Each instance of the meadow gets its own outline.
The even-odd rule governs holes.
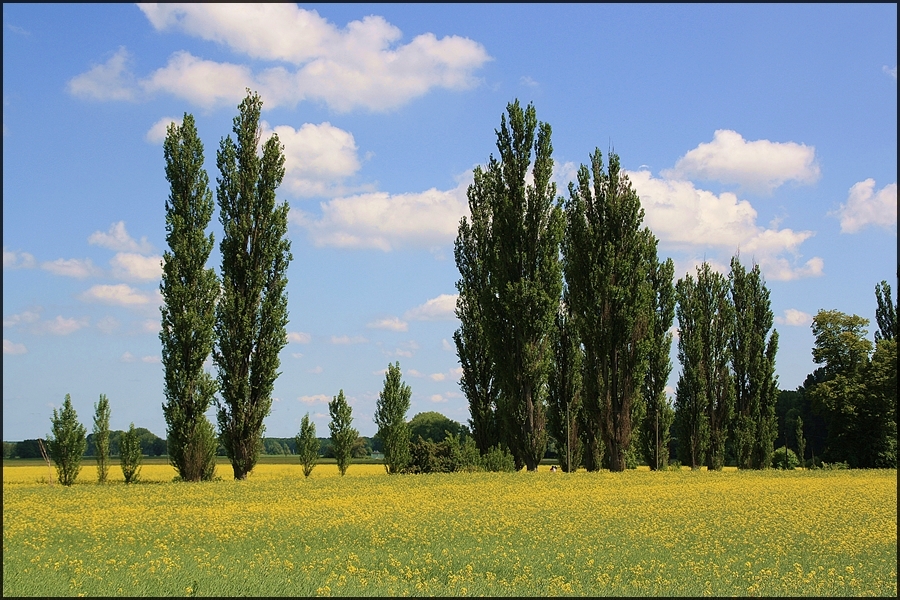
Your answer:
[[[465,473],[388,476],[380,464],[352,464],[343,478],[334,464],[319,464],[308,480],[294,461],[258,465],[246,482],[233,481],[229,465],[219,464],[220,481],[193,484],[172,482],[174,470],[166,464],[145,464],[138,484],[124,485],[118,465],[113,465],[110,484],[97,485],[95,468],[87,461],[74,487],[47,484],[47,465],[17,466],[9,460],[3,466],[3,596],[330,596],[440,595],[445,596],[652,596],[709,595],[768,596],[897,595],[897,470],[759,472],[651,471],[553,473],[543,464],[536,473]]]

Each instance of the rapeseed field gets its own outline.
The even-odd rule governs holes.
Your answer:
[[[306,480],[299,464],[261,465],[243,482],[232,481],[229,465],[218,466],[221,481],[191,484],[172,482],[173,469],[165,465],[144,465],[139,484],[125,485],[114,467],[110,484],[97,485],[94,468],[85,465],[74,487],[47,484],[47,467],[3,467],[3,596],[87,595],[130,596],[345,596],[479,596],[733,595],[744,596],[897,596],[897,471],[649,472],[551,473],[546,465],[536,473],[466,473],[388,476],[381,465],[354,465],[340,478],[335,465],[320,464]]]

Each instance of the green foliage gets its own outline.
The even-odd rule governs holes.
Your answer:
[[[373,420],[378,427],[377,437],[382,440],[384,447],[384,465],[388,474],[394,474],[402,472],[410,461],[410,440],[409,427],[406,421],[406,414],[410,406],[411,388],[402,382],[399,362],[388,365],[383,388],[379,395]]]
[[[249,92],[239,106],[239,115],[234,118],[233,129],[237,143],[229,136],[221,140],[216,162],[221,176],[217,179],[217,197],[224,233],[220,248],[222,259],[222,293],[216,309],[214,361],[218,368],[218,382],[222,399],[218,404],[218,420],[221,441],[232,464],[235,479],[244,479],[256,464],[266,416],[271,412],[271,395],[280,364],[279,353],[287,343],[287,267],[292,258],[287,232],[288,202],[276,205],[276,191],[285,174],[283,147],[275,133],[262,144],[262,157],[256,155],[261,134],[259,121],[262,102],[258,94]]]
[[[300,431],[296,437],[296,451],[303,468],[304,477],[309,477],[317,462],[319,457],[320,442],[316,437],[315,425],[309,418],[308,413],[302,418]]]
[[[103,483],[107,481],[110,455],[109,448],[109,442],[110,432],[109,428],[110,412],[109,402],[106,396],[101,394],[98,403],[95,404],[95,413],[93,421],[93,434],[96,450],[95,454],[97,464],[98,482]]]
[[[900,291],[898,291],[898,299],[895,304],[891,302],[891,287],[884,279],[880,284],[876,284],[875,291],[877,303],[876,314],[876,319],[879,329],[875,333],[875,337],[876,343],[883,339],[888,340],[892,340],[898,337],[898,325],[897,314],[900,307]]]
[[[798,450],[797,451],[798,457],[802,465],[805,461],[805,450],[806,442],[803,433],[803,423],[802,418],[798,415],[796,419],[795,430],[795,438]]]
[[[65,486],[70,486],[75,482],[81,467],[80,463],[86,448],[86,428],[78,422],[77,414],[72,405],[70,395],[66,394],[62,408],[58,411],[53,408],[52,427],[52,436],[47,436],[47,450],[55,465],[59,483]]]
[[[635,403],[640,403],[651,343],[650,332],[654,311],[654,290],[651,280],[651,266],[657,264],[656,238],[647,227],[642,227],[644,215],[640,199],[620,166],[619,156],[610,154],[608,170],[604,166],[601,152],[596,148],[591,157],[590,169],[584,165],[579,168],[577,184],[570,183],[567,204],[565,237],[562,244],[563,264],[567,287],[567,302],[579,338],[584,347],[583,382],[584,405],[592,427],[599,431],[605,445],[611,470],[620,471],[626,468],[625,456],[632,443],[632,430],[638,427],[632,420]]]
[[[473,438],[467,437],[462,443],[459,437],[446,431],[446,436],[442,441],[436,442],[424,439],[420,435],[410,446],[410,460],[402,472],[415,474],[424,473],[442,473],[462,471],[469,472],[477,471],[480,467],[480,455]]]
[[[138,481],[140,468],[142,460],[142,455],[140,441],[138,434],[132,422],[129,429],[122,438],[120,444],[120,463],[125,482],[126,484]]]
[[[697,268],[696,282],[689,273],[676,284],[676,312],[679,323],[678,357],[683,367],[676,387],[675,418],[682,461],[697,469],[704,457],[709,470],[720,470],[724,464],[725,442],[734,404],[734,387],[731,373],[729,345],[734,325],[734,308],[729,298],[729,286],[725,277],[711,269],[709,263],[705,262]]]
[[[561,440],[557,447],[559,463],[564,472],[575,471],[582,464],[583,445],[580,438],[579,423],[582,411],[582,371],[583,352],[564,301],[556,316],[552,339],[554,359],[552,363],[548,383],[549,387],[547,421],[549,434],[556,440]]]
[[[408,426],[411,440],[416,440],[420,435],[423,439],[435,442],[442,442],[447,436],[451,434],[461,437],[469,437],[468,429],[463,425],[449,418],[438,412],[432,411],[418,413],[409,421]]]
[[[669,454],[670,430],[675,414],[665,390],[672,367],[670,356],[672,337],[671,329],[675,313],[675,289],[673,283],[674,265],[671,259],[662,262],[657,259],[651,262],[650,276],[653,292],[651,303],[652,318],[648,331],[649,347],[647,361],[647,369],[642,389],[642,400],[645,405],[644,416],[639,429],[638,444],[643,458],[652,470],[664,470],[668,462]]]
[[[352,459],[352,448],[358,437],[358,431],[352,427],[352,411],[344,396],[342,388],[329,404],[329,412],[331,419],[329,426],[331,437],[332,449],[340,474],[344,475]]]
[[[203,145],[198,136],[193,116],[185,112],[182,125],[169,124],[163,147],[170,192],[166,202],[166,239],[169,249],[163,253],[163,271],[160,287],[162,298],[160,336],[164,374],[164,397],[163,411],[167,426],[167,451],[170,461],[183,481],[209,480],[214,474],[217,442],[214,431],[204,415],[214,399],[216,381],[202,368],[213,349],[216,302],[220,286],[214,270],[204,268],[214,245],[213,234],[204,234],[213,213],[214,205],[204,167]]]
[[[781,446],[773,452],[773,462],[772,467],[778,469],[785,469],[792,470],[799,466],[800,466],[800,461],[795,453],[791,449]]]
[[[488,452],[481,456],[481,468],[486,471],[495,472],[514,472],[518,470],[515,464],[514,458],[510,452],[504,447],[498,445],[489,448]]]

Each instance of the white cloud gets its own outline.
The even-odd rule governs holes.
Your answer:
[[[261,139],[266,140],[274,132],[284,146],[285,168],[284,188],[298,197],[333,196],[347,192],[341,183],[360,169],[360,161],[357,155],[357,146],[353,135],[326,122],[317,125],[309,123],[303,125],[298,129],[285,125],[276,126],[273,130],[267,123],[263,121]]]
[[[447,399],[442,396],[443,395],[437,394],[435,394],[430,397],[430,401],[436,403],[440,403],[447,402]]]
[[[303,357],[305,355],[301,353],[293,353],[290,355],[294,358],[299,359]]]
[[[435,381],[443,381],[446,377],[446,375],[442,373],[434,373],[428,376]]]
[[[455,345],[450,343],[447,339],[442,339],[442,346],[443,350],[453,352],[457,351]]]
[[[146,256],[134,253],[119,252],[110,260],[113,276],[117,278],[133,280],[159,280],[162,275],[162,256]]]
[[[93,66],[90,70],[71,79],[68,83],[68,89],[71,94],[80,98],[92,100],[107,100],[128,101],[136,99],[136,91],[135,78],[128,66],[132,61],[126,47],[122,46],[103,64]]]
[[[406,311],[404,318],[409,320],[428,321],[438,321],[451,320],[455,319],[455,311],[458,294],[442,294],[434,298],[430,299],[423,304]]]
[[[834,214],[840,218],[841,228],[841,233],[856,233],[869,225],[875,225],[887,229],[896,229],[897,223],[897,183],[890,183],[875,193],[875,179],[870,178],[855,184],[850,188],[846,204],[841,204],[840,208]]]
[[[160,362],[160,358],[157,356],[148,355],[141,358],[141,361],[145,363],[151,364],[158,363]]]
[[[467,90],[478,82],[471,73],[490,59],[482,45],[457,35],[438,39],[430,32],[417,36],[406,45],[397,44],[403,33],[377,15],[349,23],[343,31],[313,12],[288,4],[141,4],[140,7],[156,30],[175,29],[203,39],[220,43],[251,58],[278,64],[254,75],[248,67],[199,59],[186,52],[179,52],[172,56],[167,66],[158,70],[141,84],[149,91],[165,91],[207,108],[225,102],[234,106],[244,94],[244,88],[258,89],[269,107],[294,104],[303,100],[323,101],[338,112],[360,107],[376,110],[387,110],[398,107],[436,87]]]
[[[519,81],[521,85],[529,87],[537,87],[539,86],[538,82],[529,76],[522,76]]]
[[[12,342],[12,341],[7,339],[3,339],[3,355],[12,355],[23,354],[27,353],[27,349],[24,344]]]
[[[310,343],[311,339],[311,335],[309,333],[301,332],[288,332],[287,335],[288,342],[293,342],[297,343],[306,344]]]
[[[318,394],[316,395],[305,395],[297,398],[302,403],[313,405],[312,404],[322,403],[326,404],[331,402],[332,398],[326,395],[322,394]]]
[[[894,79],[895,81],[897,78],[897,68],[896,64],[895,67],[891,68],[886,65],[884,66],[883,67],[883,72]]]
[[[461,177],[457,187],[448,191],[440,191],[435,188],[420,193],[390,194],[383,192],[374,192],[339,198],[320,203],[321,217],[317,219],[297,208],[290,211],[291,221],[308,230],[314,245],[359,248],[375,248],[386,251],[406,246],[426,248],[453,242],[457,236],[460,217],[469,215],[466,191],[472,177],[470,172]]]
[[[789,326],[804,326],[809,325],[812,321],[812,315],[792,308],[784,309],[784,316],[776,316],[774,320],[776,323]]]
[[[406,371],[406,375],[408,376],[420,378],[421,377],[425,377],[425,374],[415,369],[409,369]]]
[[[126,351],[119,359],[123,362],[134,362],[135,358],[130,352]]]
[[[125,226],[124,221],[120,221],[111,225],[110,229],[106,233],[98,231],[90,235],[88,239],[89,244],[101,246],[119,252],[131,252],[149,254],[152,250],[152,245],[148,243],[146,237],[142,237],[140,242],[135,241],[127,232]]]
[[[718,195],[695,187],[691,182],[656,178],[648,171],[627,171],[626,173],[640,197],[645,213],[645,223],[663,243],[688,250],[713,246],[731,253],[738,251],[753,257],[769,279],[786,280],[821,274],[823,261],[815,256],[799,267],[794,265],[801,244],[815,233],[811,231],[794,231],[790,229],[766,229],[756,224],[757,213],[750,203],[729,192]],[[784,253],[791,254],[794,260],[786,260]]]
[[[3,269],[32,268],[36,266],[36,262],[33,256],[27,252],[9,251],[4,246],[3,251]]]
[[[65,318],[61,316],[57,316],[54,320],[41,323],[40,329],[45,332],[57,335],[68,335],[85,327],[89,324],[89,320],[85,317],[80,319],[69,318]]]
[[[408,324],[396,317],[390,317],[381,319],[371,322],[366,325],[368,328],[381,329],[396,331],[408,331]]]
[[[141,331],[145,333],[151,333],[158,334],[161,329],[161,321],[154,319],[149,319],[144,321],[141,325]]]
[[[317,366],[313,368],[308,370],[309,373],[314,374],[319,374],[323,372],[323,367],[319,366]]]
[[[815,158],[815,148],[792,142],[783,143],[766,140],[747,141],[737,132],[729,130],[716,130],[712,142],[702,143],[677,161],[673,169],[660,173],[666,179],[718,181],[725,184],[736,183],[749,190],[770,192],[788,181],[811,184],[820,178],[820,170]]]
[[[102,272],[94,265],[90,259],[58,259],[54,261],[41,263],[41,268],[50,272],[56,275],[79,278],[81,279],[98,275]]]
[[[463,371],[462,367],[455,367],[457,368],[450,369],[449,373],[454,377],[458,379],[462,377],[463,373]]]
[[[343,336],[331,336],[331,340],[332,344],[339,345],[345,345],[366,343],[368,340],[361,336],[356,336],[352,337],[345,335]]]
[[[180,127],[183,119],[165,116],[155,122],[147,132],[145,136],[146,141],[152,144],[162,144],[165,140],[167,134],[167,130],[170,124],[174,123]]]
[[[40,318],[40,309],[34,311],[27,310],[18,314],[11,315],[3,319],[3,327],[12,327],[26,323],[32,323],[36,321]]]
[[[99,320],[96,324],[97,328],[101,330],[104,333],[109,334],[114,332],[119,327],[119,323],[114,317],[110,316],[105,316]]]
[[[81,295],[81,298],[86,301],[98,301],[110,304],[121,305],[126,306],[147,304],[152,301],[151,296],[143,293],[125,284],[118,284],[114,285],[95,285]]]

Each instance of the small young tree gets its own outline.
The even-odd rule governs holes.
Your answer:
[[[804,467],[805,447],[806,443],[803,434],[803,422],[799,415],[796,420],[796,426],[795,435],[798,448],[798,457],[800,461],[800,466]]]
[[[93,424],[93,434],[96,451],[96,455],[98,478],[98,483],[103,483],[107,481],[109,465],[109,440],[110,432],[109,428],[110,410],[108,399],[104,394],[101,394],[99,401],[95,406],[95,414]]]
[[[133,423],[131,423],[128,431],[124,433],[120,442],[120,459],[121,467],[126,484],[136,482],[138,478],[140,467],[142,460],[142,452],[139,435],[135,428]]]
[[[329,411],[331,419],[329,425],[333,451],[340,474],[343,477],[352,459],[352,448],[359,435],[357,430],[352,427],[352,411],[344,396],[343,390],[340,390],[338,395],[329,404]]]
[[[319,454],[319,442],[316,436],[315,424],[311,422],[308,413],[302,419],[299,433],[295,438],[297,454],[303,467],[303,472],[305,477],[309,477],[318,460]]]
[[[63,406],[59,413],[57,409],[53,409],[52,426],[52,436],[47,438],[48,451],[55,464],[59,483],[66,486],[71,486],[77,477],[81,467],[80,465],[82,457],[86,449],[86,428],[79,423],[76,412],[72,406],[70,395],[66,394]]]
[[[389,364],[385,378],[383,391],[379,395],[374,416],[374,420],[378,428],[377,437],[382,440],[384,447],[384,465],[388,474],[401,473],[411,460],[409,427],[406,421],[406,414],[410,406],[411,388],[401,381],[401,372],[398,360],[394,365]]]

